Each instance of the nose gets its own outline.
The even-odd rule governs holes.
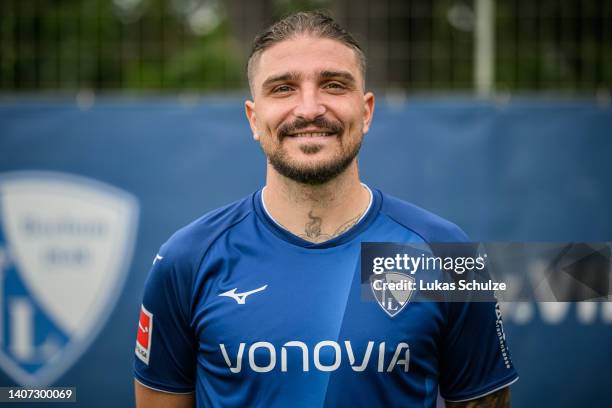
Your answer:
[[[294,110],[294,114],[299,117],[305,120],[313,120],[316,118],[325,114],[326,110],[325,106],[322,104],[316,89],[309,89],[304,89],[301,93],[301,97],[297,105]]]

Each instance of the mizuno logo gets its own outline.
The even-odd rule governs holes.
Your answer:
[[[237,288],[235,288],[231,290],[218,295],[218,296],[222,296],[229,297],[233,299],[239,304],[245,304],[246,300],[246,297],[254,293],[262,291],[266,289],[267,285],[263,286],[253,290],[241,293],[236,293]]]
[[[163,258],[163,256],[161,256],[158,254],[157,254],[154,259],[153,264],[154,265],[155,265],[157,261],[161,261]]]

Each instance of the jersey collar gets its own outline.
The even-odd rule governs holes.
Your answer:
[[[360,233],[370,225],[378,213],[380,208],[381,202],[380,192],[375,189],[370,189],[365,183],[364,185],[371,193],[370,205],[361,218],[352,228],[340,235],[327,241],[320,243],[313,243],[297,236],[280,226],[269,214],[265,208],[262,196],[263,188],[257,191],[253,196],[253,204],[258,218],[265,226],[269,230],[279,238],[292,244],[306,248],[319,249],[328,248],[341,245],[351,241]]]

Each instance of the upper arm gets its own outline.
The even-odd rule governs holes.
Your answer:
[[[176,394],[158,391],[144,386],[137,381],[134,381],[135,385],[136,408],[192,408],[195,406],[194,397],[194,393],[180,394]]]
[[[150,272],[145,285],[135,352],[134,373],[136,379],[146,387],[166,392],[179,394],[192,392],[195,388],[197,352],[197,339],[190,323],[191,266],[185,257],[177,257],[172,250],[163,247]]]
[[[510,390],[509,386],[497,391],[485,396],[472,400],[461,402],[446,402],[446,407],[449,408],[510,408]]]
[[[505,387],[517,380],[518,376],[511,360],[503,329],[501,314],[497,305],[493,302],[467,302],[465,303],[449,303],[449,323],[443,337],[441,345],[440,378],[440,393],[446,399],[452,401],[462,401],[471,400]]]

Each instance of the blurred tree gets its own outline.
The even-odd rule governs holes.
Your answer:
[[[198,1],[176,0],[55,0],[51,1],[31,0],[5,0],[0,4],[0,88],[7,90],[62,89],[89,88],[96,90],[112,89],[194,89],[198,90],[238,88],[242,86],[242,56],[239,44],[232,37],[224,10],[220,3],[213,0]]]

